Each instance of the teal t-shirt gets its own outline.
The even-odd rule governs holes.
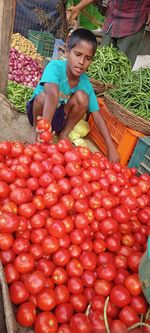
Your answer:
[[[39,94],[44,91],[44,83],[54,83],[58,85],[59,93],[59,103],[63,103],[61,102],[67,103],[68,99],[70,98],[72,94],[80,90],[84,91],[88,96],[89,98],[89,112],[95,112],[99,110],[99,106],[97,100],[93,87],[89,80],[88,76],[84,73],[80,76],[78,85],[73,88],[70,88],[67,77],[66,72],[66,70],[67,60],[51,60],[45,68],[43,74],[39,83],[35,89],[33,95],[32,94],[32,99]]]

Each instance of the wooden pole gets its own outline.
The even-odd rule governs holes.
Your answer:
[[[9,56],[10,49],[11,35],[13,28],[14,16],[16,0],[0,0],[0,92],[1,94],[6,95],[7,84],[8,78]]]

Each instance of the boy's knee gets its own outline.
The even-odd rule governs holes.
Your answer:
[[[75,94],[76,100],[79,105],[82,105],[82,109],[83,107],[86,108],[88,107],[89,100],[88,96],[85,92],[80,90],[81,91],[77,91]]]

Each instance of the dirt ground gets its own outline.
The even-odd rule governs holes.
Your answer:
[[[13,141],[18,141],[31,143],[34,139],[34,134],[33,130],[28,121],[27,116],[28,115],[17,112],[3,95],[0,95],[0,141],[6,141],[4,140]]]

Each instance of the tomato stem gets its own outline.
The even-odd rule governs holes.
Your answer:
[[[109,295],[106,299],[104,306],[104,321],[107,333],[111,333],[110,332],[107,316],[107,309],[109,301]]]
[[[146,323],[149,318],[150,312],[150,308],[149,306],[145,316],[145,322],[146,320]]]
[[[150,329],[150,325],[146,324],[148,323],[141,322],[139,322],[133,325],[128,328],[128,331],[131,331],[135,328],[141,326],[146,327]]]

